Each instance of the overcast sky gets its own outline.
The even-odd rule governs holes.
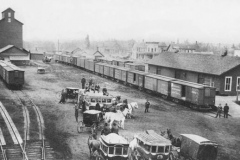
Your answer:
[[[180,43],[187,39],[192,42],[196,41],[218,43],[240,43],[240,0],[0,0],[0,10],[3,11],[9,7],[13,9],[18,20],[24,23],[23,33],[24,35],[24,40],[52,40],[57,41],[57,39],[64,40],[81,39],[85,38],[88,33],[91,40],[98,40],[117,39],[126,40],[130,39],[150,41],[175,41],[179,39]]]

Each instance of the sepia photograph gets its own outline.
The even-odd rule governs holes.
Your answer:
[[[240,160],[240,20],[240,0],[234,0],[6,0],[0,0],[0,154],[0,160]]]

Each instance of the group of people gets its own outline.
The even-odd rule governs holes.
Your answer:
[[[215,118],[219,117],[220,118],[223,110],[224,115],[224,118],[228,118],[229,106],[228,107],[227,102],[223,108],[222,107],[220,103],[219,106],[217,108],[217,113]]]
[[[82,88],[83,90],[84,88],[86,92],[90,92],[91,89],[95,94],[95,92],[96,90],[99,94],[100,90],[100,85],[97,83],[95,84],[92,77],[91,76],[89,80],[87,84],[86,81],[86,80],[84,76],[83,77],[81,80]]]

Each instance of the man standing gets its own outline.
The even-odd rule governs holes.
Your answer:
[[[228,107],[227,102],[224,107],[224,118],[228,118],[229,106]]]
[[[75,104],[75,114],[76,122],[78,122],[78,118],[79,108],[78,104]]]
[[[86,80],[84,76],[83,77],[81,81],[82,85],[82,89],[85,89],[85,86]]]
[[[150,106],[150,103],[147,98],[145,105],[145,113],[150,111],[148,111],[148,110]]]
[[[89,83],[89,88],[92,86],[93,82],[92,76],[91,78],[90,76]]]
[[[217,109],[217,113],[215,118],[219,117],[220,118],[221,117],[222,107],[220,103]]]
[[[99,102],[97,102],[96,105],[95,110],[101,111],[101,108]]]

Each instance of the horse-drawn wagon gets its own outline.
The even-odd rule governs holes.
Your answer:
[[[199,160],[216,160],[217,158],[218,145],[214,142],[212,142],[209,140],[200,136],[192,134],[181,134],[181,145],[180,149],[176,150],[172,150],[169,155],[169,160],[180,160],[184,158],[184,159]]]
[[[127,140],[123,137],[115,133],[111,133],[107,135],[103,135],[99,138],[100,144],[100,155],[104,158],[102,159],[109,160],[127,160],[128,158],[128,150],[129,144]]]
[[[92,133],[97,131],[97,128],[99,128],[100,123],[103,119],[102,113],[101,111],[93,110],[88,110],[83,113],[83,120],[78,123],[77,129],[79,133],[84,132],[84,130],[91,130]]]
[[[156,133],[155,131],[151,130],[146,130],[148,131],[138,134],[135,135],[133,140],[131,141],[129,146],[130,150],[130,159],[133,160],[139,160],[139,159],[143,160],[147,159],[156,160],[167,160],[169,156],[170,150],[171,152],[172,146],[171,141]]]

